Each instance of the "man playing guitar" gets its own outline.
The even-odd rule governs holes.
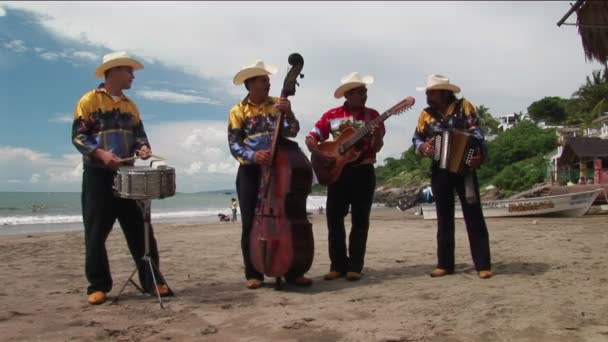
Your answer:
[[[330,271],[324,276],[324,280],[332,280],[344,276],[350,281],[360,280],[363,267],[369,226],[369,219],[376,181],[374,167],[376,160],[376,153],[383,147],[383,137],[385,133],[384,125],[381,123],[373,127],[369,135],[361,141],[357,147],[362,152],[360,158],[346,165],[336,181],[328,186],[326,209],[326,214],[329,233],[329,254],[331,262]],[[380,115],[376,110],[365,107],[367,96],[367,85],[374,83],[372,76],[362,76],[356,71],[342,78],[341,84],[335,91],[334,96],[339,99],[345,97],[346,101],[342,106],[331,109],[324,114],[309,133],[306,139],[306,145],[314,156],[322,159],[329,165],[336,162],[335,158],[326,154],[319,149],[319,144],[329,138],[330,133],[335,140],[345,128],[350,127],[359,128]],[[352,223],[347,253],[344,219],[349,211],[349,205],[351,210]]]

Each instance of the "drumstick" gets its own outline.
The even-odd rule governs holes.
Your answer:
[[[136,159],[140,157],[137,156],[133,156],[133,157],[124,158],[119,160],[120,163],[128,162]]]
[[[120,163],[128,162],[136,159],[141,158],[138,156],[134,156],[132,157],[124,158],[119,160]],[[161,160],[165,160],[165,159],[159,156],[151,154],[150,156],[157,159]]]

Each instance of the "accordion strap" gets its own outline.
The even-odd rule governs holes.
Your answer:
[[[458,117],[462,116],[462,107],[463,99],[458,99],[457,101],[456,99],[456,104],[453,112],[448,114],[446,117],[444,117],[434,110],[429,107],[428,107],[424,110],[429,113],[436,121],[438,123],[443,124],[449,116],[453,114]]]

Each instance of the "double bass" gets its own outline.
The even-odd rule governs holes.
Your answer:
[[[302,275],[310,269],[314,254],[314,245],[312,225],[308,220],[306,210],[306,200],[312,186],[312,168],[310,162],[296,143],[280,135],[284,120],[284,113],[279,112],[275,120],[271,151],[271,164],[261,166],[261,176],[257,202],[250,235],[250,260],[257,271],[267,276],[276,278],[275,289],[280,289],[282,277],[288,278]],[[287,60],[291,66],[285,78],[280,97],[294,96],[298,77],[304,77],[300,74],[304,63],[303,57],[297,53],[292,53]]]

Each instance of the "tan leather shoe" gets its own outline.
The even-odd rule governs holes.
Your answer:
[[[256,289],[260,288],[263,284],[263,281],[258,279],[252,278],[254,279],[248,279],[246,283],[246,287],[249,289]]]
[[[344,274],[340,272],[336,271],[330,271],[330,272],[324,275],[323,279],[328,281],[333,280],[334,280],[343,276]]]
[[[299,286],[311,286],[313,282],[312,279],[308,278],[304,276],[301,276],[294,279],[288,279],[287,282],[294,285]]]
[[[162,298],[163,297],[169,296],[173,294],[172,290],[165,284],[162,284],[158,285],[158,292]],[[152,293],[155,297],[157,295],[156,288],[153,288]]]
[[[105,302],[107,298],[106,293],[102,291],[95,291],[88,296],[88,303],[92,305],[97,305],[101,304]]]
[[[454,273],[451,271],[445,269],[439,268],[435,268],[430,274],[431,277],[440,277]]]
[[[347,272],[346,277],[347,280],[352,281],[356,281],[360,280],[362,276],[361,273],[357,272]]]
[[[490,270],[483,270],[478,273],[479,277],[479,278],[484,279],[492,278],[493,274]]]

